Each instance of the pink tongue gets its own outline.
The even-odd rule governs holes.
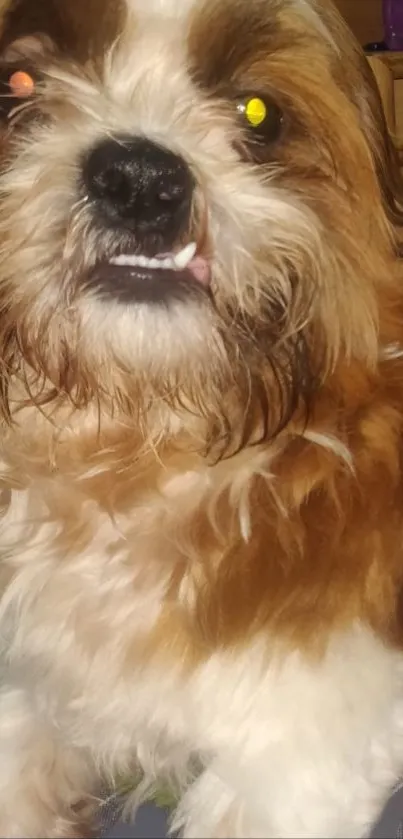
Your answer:
[[[197,256],[191,260],[188,265],[187,268],[195,278],[197,281],[206,286],[210,285],[211,277],[211,272],[209,264],[206,259],[200,256]]]

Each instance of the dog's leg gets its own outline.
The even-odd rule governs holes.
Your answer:
[[[91,807],[91,769],[86,755],[70,748],[59,739],[57,730],[46,717],[44,710],[35,705],[24,689],[3,686],[0,693],[0,836],[9,839],[16,837],[56,837],[85,837],[90,835],[89,814]],[[88,802],[82,798],[88,793]]]
[[[251,668],[251,662],[258,662],[258,648],[248,650],[248,658],[238,659],[238,666],[227,657],[218,658],[196,685],[196,702],[204,685],[206,690],[198,707],[203,717],[198,719],[199,753],[204,756],[205,771],[187,790],[178,808],[176,826],[186,839],[230,837],[276,837],[306,839],[367,836],[391,788],[401,776],[403,765],[403,659],[400,653],[387,648],[366,628],[355,627],[349,633],[334,636],[323,658],[310,660],[296,651],[278,665]]]
[[[326,766],[321,767],[315,779],[315,770],[307,760],[305,777],[300,776],[300,788],[293,797],[294,782],[298,783],[299,779],[279,772],[277,784],[264,783],[264,766],[260,779],[256,779],[256,789],[252,789],[255,767],[248,773],[245,767],[238,773],[240,785],[244,784],[244,789],[234,789],[233,778],[223,776],[221,768],[205,770],[202,776],[187,790],[180,803],[173,821],[173,831],[184,839],[274,839],[336,839],[342,836],[346,839],[358,839],[368,836],[385,800],[387,785],[368,784],[367,779],[357,776],[345,779],[344,793],[339,781],[336,790],[332,789],[331,770],[328,774],[328,784],[324,785],[323,780],[326,775]],[[356,801],[351,794],[351,784],[357,794]],[[272,775],[272,766],[268,774]]]
[[[245,804],[228,783],[212,770],[208,768],[191,786],[183,797],[175,814],[172,827],[173,831],[186,839],[199,839],[204,836],[208,839],[228,839],[232,837],[239,839],[266,839],[275,835],[266,822],[264,830],[249,820],[246,811]]]

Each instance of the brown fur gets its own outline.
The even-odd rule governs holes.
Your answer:
[[[395,185],[397,178],[378,96],[363,72],[363,61],[348,37],[341,63],[350,69],[344,91],[334,87],[326,44],[315,49],[315,60],[305,61],[312,43],[295,16],[284,18],[277,47],[275,17],[255,40],[255,28],[238,19],[231,4],[232,25],[244,26],[251,41],[243,39],[244,61],[234,56],[238,87],[248,89],[267,83],[281,102],[289,99],[298,114],[298,122],[276,154],[280,183],[304,194],[307,170],[310,178],[309,199],[320,212],[333,238],[333,250],[344,255],[346,275],[338,278],[339,288],[331,287],[321,325],[313,324],[310,350],[320,363],[337,352],[345,319],[349,354],[359,352],[363,360],[339,363],[327,373],[311,405],[307,430],[341,431],[356,468],[353,476],[332,453],[320,451],[296,437],[305,423],[305,413],[290,425],[291,438],[277,467],[276,494],[261,478],[254,479],[251,494],[251,541],[245,546],[236,527],[231,540],[221,547],[209,521],[208,502],[180,526],[192,533],[193,551],[202,561],[196,566],[197,592],[193,628],[209,646],[243,642],[263,624],[300,645],[356,617],[372,621],[382,633],[398,635],[397,608],[401,584],[399,528],[402,493],[399,468],[401,429],[400,359],[377,364],[378,334],[381,344],[402,340],[400,265],[394,254],[394,233],[386,214],[397,215]],[[138,492],[138,478],[120,487],[119,472],[126,476],[125,457],[132,457],[132,438],[128,449],[114,432],[117,468],[113,493],[115,512],[130,505]],[[104,450],[97,436],[74,455],[64,448],[53,453],[63,470],[79,475],[85,450],[102,463]],[[103,479],[82,482],[83,492],[101,503],[105,492],[110,499],[112,474],[109,467]],[[59,387],[81,389],[72,369],[63,373],[59,365]],[[228,34],[227,27],[201,12],[209,31]],[[215,517],[225,523],[232,515],[224,496]],[[140,473],[151,487],[157,476],[145,478],[152,465],[148,454]],[[8,355],[7,318],[3,322],[3,359]],[[343,313],[343,282],[349,284],[348,310]],[[332,148],[338,148],[337,177],[333,177]],[[356,284],[357,305],[351,307],[351,283]],[[30,437],[22,459],[34,457]],[[195,20],[194,29],[205,46],[205,36]],[[35,31],[41,22],[36,20],[27,29]],[[359,90],[365,81],[369,97]],[[46,20],[57,20],[43,9]],[[346,189],[351,197],[346,211]],[[184,564],[183,574],[194,573]],[[172,458],[163,449],[161,459]],[[254,9],[258,26],[260,8]],[[190,40],[192,54],[197,46]],[[218,13],[227,14],[225,5]]]
[[[251,10],[240,2],[198,6],[189,25],[187,59],[200,96],[229,112],[234,93],[257,89],[273,96],[286,115],[283,138],[272,148],[244,155],[268,184],[290,193],[321,221],[321,246],[311,259],[301,249],[299,262],[293,253],[283,300],[277,286],[245,292],[241,301],[218,282],[212,289],[214,358],[186,358],[163,378],[157,365],[134,371],[117,358],[88,347],[77,313],[83,260],[74,250],[69,279],[50,289],[55,306],[39,310],[38,300],[46,284],[30,271],[30,250],[24,251],[23,199],[5,194],[1,229],[6,265],[0,268],[0,341],[2,365],[2,505],[5,518],[13,491],[37,486],[46,508],[47,520],[58,525],[52,549],[72,566],[94,539],[93,509],[125,524],[124,544],[134,545],[127,571],[138,573],[145,591],[159,575],[168,578],[162,614],[151,631],[127,646],[126,673],[135,661],[170,657],[188,672],[216,650],[246,647],[261,631],[284,647],[322,654],[332,633],[362,621],[390,645],[403,645],[403,462],[403,356],[384,351],[394,345],[403,346],[403,266],[399,255],[402,215],[400,178],[375,84],[359,50],[334,11],[325,4],[319,13],[339,52],[312,30],[291,3],[276,1],[267,19],[267,3],[254,2]],[[58,88],[57,73],[69,68],[70,53],[92,81],[97,59],[123,26],[119,10],[106,3],[49,3],[37,7],[25,2],[10,4],[3,28],[3,46],[40,30],[55,41],[56,59],[47,84],[32,108],[61,120],[69,114],[76,120],[74,97]],[[97,613],[88,629],[86,603],[74,613],[75,632],[83,631],[83,661],[109,636],[110,628]],[[25,121],[17,119],[5,133],[8,163],[18,171]],[[4,590],[13,583],[17,560],[4,563],[1,574]],[[149,537],[153,540],[150,558],[139,571],[135,563]],[[263,265],[276,257],[268,250],[253,255]],[[69,242],[70,219],[59,232],[60,242]],[[188,492],[180,484],[188,474],[196,477]],[[102,236],[90,228],[98,248],[104,248]],[[148,511],[139,529],[136,511]],[[45,184],[39,180],[30,193],[41,192]],[[249,139],[237,134],[237,142],[246,148]],[[211,305],[200,297],[202,311]],[[170,425],[172,414],[181,428]]]
[[[37,3],[32,3],[28,0],[1,0],[0,11],[3,11],[3,32],[1,46],[3,50],[10,44],[22,37],[44,34],[64,53],[81,61],[85,61],[104,51],[118,35],[122,27],[125,15],[124,5],[118,0],[111,5],[107,0],[88,0],[84,5],[77,0],[72,0],[67,4],[60,0],[41,0]]]
[[[182,577],[195,574],[197,596],[189,630],[210,646],[243,642],[262,625],[288,637],[295,644],[304,644],[357,617],[370,621],[385,634],[399,637],[398,607],[401,584],[399,525],[402,496],[400,469],[401,414],[400,359],[377,363],[378,345],[402,340],[401,266],[394,252],[398,241],[386,217],[401,219],[396,204],[397,175],[378,97],[358,51],[347,37],[339,65],[350,68],[342,90],[335,87],[326,44],[315,50],[315,60],[308,60],[311,40],[296,17],[283,17],[280,39],[276,41],[276,17],[255,37],[255,30],[230,6],[231,21],[251,37],[241,41],[244,59],[234,56],[237,85],[244,90],[267,84],[281,103],[288,100],[299,116],[284,144],[275,151],[280,183],[304,194],[306,172],[310,174],[309,201],[319,211],[333,240],[332,250],[343,255],[346,275],[337,277],[338,288],[331,283],[320,323],[313,323],[309,338],[311,358],[327,365],[316,373],[324,380],[310,404],[307,429],[341,434],[354,462],[354,475],[333,455],[297,438],[307,419],[304,411],[279,438],[285,451],[276,468],[275,494],[262,478],[253,479],[251,493],[251,541],[244,545],[237,525],[229,542],[226,522],[232,515],[224,494],[214,518],[223,523],[225,548],[210,523],[208,500],[180,524],[200,559],[194,569],[179,559],[180,576],[174,571],[171,598]],[[113,512],[128,509],[142,487],[154,487],[160,467],[148,453],[140,469],[141,481],[128,477],[126,459],[132,457],[133,444],[114,431],[102,444],[97,434],[84,438],[76,453],[57,442],[52,456],[61,471],[79,476],[89,456],[103,465],[104,478],[81,480],[82,492],[103,505],[113,497]],[[57,361],[58,387],[69,391],[79,406],[81,385],[71,365],[64,371]],[[47,473],[46,460],[28,434],[22,460],[27,463]],[[227,37],[229,29],[201,10],[206,27]],[[162,448],[159,458],[168,465],[179,443],[173,441]],[[7,360],[9,345],[7,315],[3,320],[3,360]],[[112,445],[114,469],[106,466],[104,451]],[[338,148],[337,179],[333,175],[332,148]],[[205,43],[204,31],[195,19],[192,31]],[[352,284],[356,285],[356,306],[351,304]],[[28,32],[38,29],[40,20],[28,24]],[[262,10],[255,4],[256,28]],[[334,363],[339,350],[348,358]],[[212,68],[215,56],[204,50]],[[190,39],[190,51],[195,56],[196,43]],[[44,10],[45,20],[58,20]],[[302,305],[306,289],[298,289]],[[12,445],[13,428],[6,434]],[[334,23],[345,37],[337,17]],[[219,468],[231,470],[231,461]],[[208,79],[218,71],[206,70]],[[346,210],[346,189],[351,197]],[[348,298],[342,284],[350,286]],[[224,4],[219,15],[228,15]],[[351,354],[362,358],[348,361]],[[21,458],[17,457],[20,480]],[[23,344],[24,354],[32,349]]]

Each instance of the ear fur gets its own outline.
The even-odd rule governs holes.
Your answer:
[[[96,55],[100,44],[104,47],[107,42],[111,43],[117,36],[120,30],[122,14],[125,7],[123,0],[4,0],[0,0],[0,17],[2,21],[0,29],[0,52],[4,52],[12,43],[27,36],[37,35],[46,36],[55,45],[59,52],[79,61],[83,61]]]
[[[10,48],[13,43],[22,42],[39,34],[42,39],[46,34],[47,40],[59,44],[63,39],[63,22],[60,10],[60,4],[55,0],[41,0],[41,2],[32,2],[32,0],[9,0],[0,5],[1,24],[0,29],[0,51],[3,55]]]

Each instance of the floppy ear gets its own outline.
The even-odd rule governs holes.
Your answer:
[[[0,5],[1,24],[0,29],[0,51],[3,55],[10,47],[14,43],[24,39],[39,35],[43,38],[45,34],[50,42],[59,43],[63,40],[63,24],[60,9],[60,4],[55,0],[42,0],[38,3],[33,0],[12,0],[4,1]]]
[[[66,53],[71,59],[84,60],[97,53],[98,44],[112,43],[119,31],[123,11],[125,7],[124,0],[0,0],[0,52],[6,50],[10,44],[28,36],[46,36],[48,40],[54,44],[59,52]]]

